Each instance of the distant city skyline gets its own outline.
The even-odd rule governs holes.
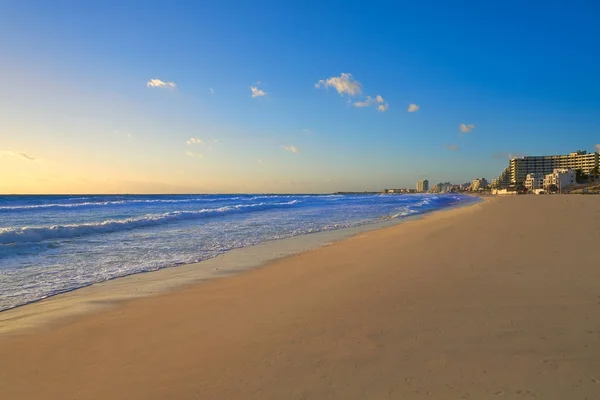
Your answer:
[[[415,187],[416,181],[467,183],[478,177],[497,178],[512,156],[564,154],[577,150],[600,151],[600,82],[597,77],[600,54],[594,50],[600,30],[595,17],[600,14],[600,4],[587,1],[561,1],[541,6],[512,0],[493,5],[472,1],[397,4],[393,2],[377,3],[305,1],[300,4],[276,1],[156,2],[142,6],[135,1],[63,1],[58,7],[42,0],[5,2],[0,13],[0,35],[11,40],[0,41],[0,72],[4,79],[0,107],[0,193],[329,193],[337,191],[377,191],[387,187]]]

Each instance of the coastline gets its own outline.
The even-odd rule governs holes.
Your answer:
[[[435,213],[394,226],[358,234],[326,246],[266,263],[264,267],[221,279],[214,279],[152,296],[141,297],[15,335],[0,335],[0,383],[0,398],[62,400],[200,398],[257,399],[334,399],[435,398],[439,399],[536,397],[550,400],[596,398],[600,385],[600,353],[597,252],[600,205],[592,196],[511,196],[449,211]]]
[[[283,239],[269,241],[246,247],[233,249],[216,257],[194,263],[177,265],[156,270],[131,274],[56,294],[49,297],[8,309],[0,312],[0,336],[7,334],[14,334],[50,325],[89,313],[101,311],[128,300],[167,293],[201,282],[230,276],[266,266],[275,261],[330,245],[367,232],[389,228],[415,220],[424,219],[440,213],[450,213],[454,210],[476,206],[492,199],[479,196],[470,196],[479,200],[466,201],[452,206],[398,219],[391,218],[374,223],[353,227],[301,235]]]

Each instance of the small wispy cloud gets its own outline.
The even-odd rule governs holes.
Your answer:
[[[370,97],[372,96],[367,96],[365,100],[361,101],[357,101],[353,103],[354,108],[355,107],[367,107],[375,105],[377,105],[377,109],[381,112],[385,112],[389,107],[389,106],[386,102],[385,104],[385,99],[380,95],[378,95],[374,98]]]
[[[203,144],[203,140],[199,138],[191,137],[186,142],[187,145],[191,145],[196,144],[200,145]]]
[[[521,158],[525,156],[525,154],[518,152],[497,152],[492,155],[493,158],[500,159],[506,159]]]
[[[475,125],[473,124],[469,124],[461,123],[459,126],[460,131],[463,133],[470,133],[475,127]]]
[[[599,152],[600,154],[600,144],[596,144],[595,146],[596,152]]]
[[[254,86],[250,86],[251,93],[251,97],[253,98],[262,97],[266,95],[267,93],[264,91],[260,89],[259,89],[257,85],[252,85]]]
[[[174,88],[178,86],[173,82],[166,82],[159,79],[150,79],[147,83],[147,87],[152,88]]]
[[[353,78],[352,73],[341,73],[340,77],[331,77],[323,80],[319,80],[315,85],[316,88],[327,88],[331,87],[335,89],[339,94],[343,96],[345,94],[352,97],[358,94],[362,93],[361,84]]]
[[[308,134],[312,133],[312,130],[307,128],[304,128],[300,131],[302,131],[302,133]]]
[[[130,132],[121,132],[118,130],[114,132],[116,134],[114,135],[120,136],[124,136],[128,138],[131,138],[132,136]]]
[[[213,87],[209,88],[209,92],[212,94],[215,94],[215,92],[213,88],[211,88]]]
[[[298,147],[291,145],[286,146],[282,147],[287,151],[294,153],[298,153],[300,151]]]
[[[413,113],[411,112],[416,112],[421,108],[416,104],[410,104],[407,110],[407,111]]]
[[[186,155],[190,157],[199,157],[199,158],[203,157],[203,154],[201,153],[197,153],[190,151],[186,151],[185,154]]]
[[[20,158],[24,159],[28,161],[36,161],[36,158],[31,156],[26,153],[22,152],[19,152],[7,150],[5,151],[0,151],[0,156],[8,156]]]
[[[449,150],[454,152],[459,150],[459,146],[455,144],[447,144],[443,147]]]
[[[369,96],[367,96],[367,98],[363,101],[358,101],[353,103],[353,106],[358,107],[368,107],[374,104],[375,104],[375,99],[374,99]]]
[[[262,159],[258,159],[257,162],[259,165],[263,165],[263,160]]]

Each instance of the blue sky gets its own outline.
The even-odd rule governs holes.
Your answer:
[[[583,149],[590,151],[600,142],[600,53],[598,49],[600,4],[594,1],[498,2],[462,1],[385,2],[331,1],[180,1],[7,1],[0,3],[0,72],[4,80],[0,106],[0,169],[11,172],[0,180],[0,192],[328,192],[340,190],[377,190],[386,187],[414,186],[416,180],[465,182],[477,176],[496,177],[507,163],[508,154],[551,154]],[[252,97],[251,86],[264,95]],[[407,111],[412,103],[419,109]]]

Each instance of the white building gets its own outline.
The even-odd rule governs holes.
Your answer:
[[[528,191],[532,192],[538,189],[542,189],[544,187],[544,183],[545,175],[542,173],[530,173],[526,175],[525,186],[526,187]]]
[[[509,190],[505,188],[503,189],[492,189],[491,194],[500,195],[517,195],[517,192],[515,191],[509,191]]]
[[[417,183],[416,191],[420,193],[428,192],[429,190],[429,181],[427,180],[418,180]]]
[[[485,189],[488,185],[488,181],[484,178],[477,178],[472,181],[472,183],[471,187],[473,191],[477,191],[481,189]]]
[[[576,182],[576,173],[571,169],[554,169],[554,172],[545,176],[544,181],[544,187],[547,191],[553,184],[557,187],[559,191],[563,190],[568,186],[574,185]]]
[[[590,153],[578,150],[567,155],[531,156],[527,156],[511,159],[508,165],[497,180],[497,185],[501,187],[512,186],[524,183],[528,173],[534,173],[551,174],[554,169],[581,169],[584,174],[589,174],[596,170],[600,167],[600,152]]]

